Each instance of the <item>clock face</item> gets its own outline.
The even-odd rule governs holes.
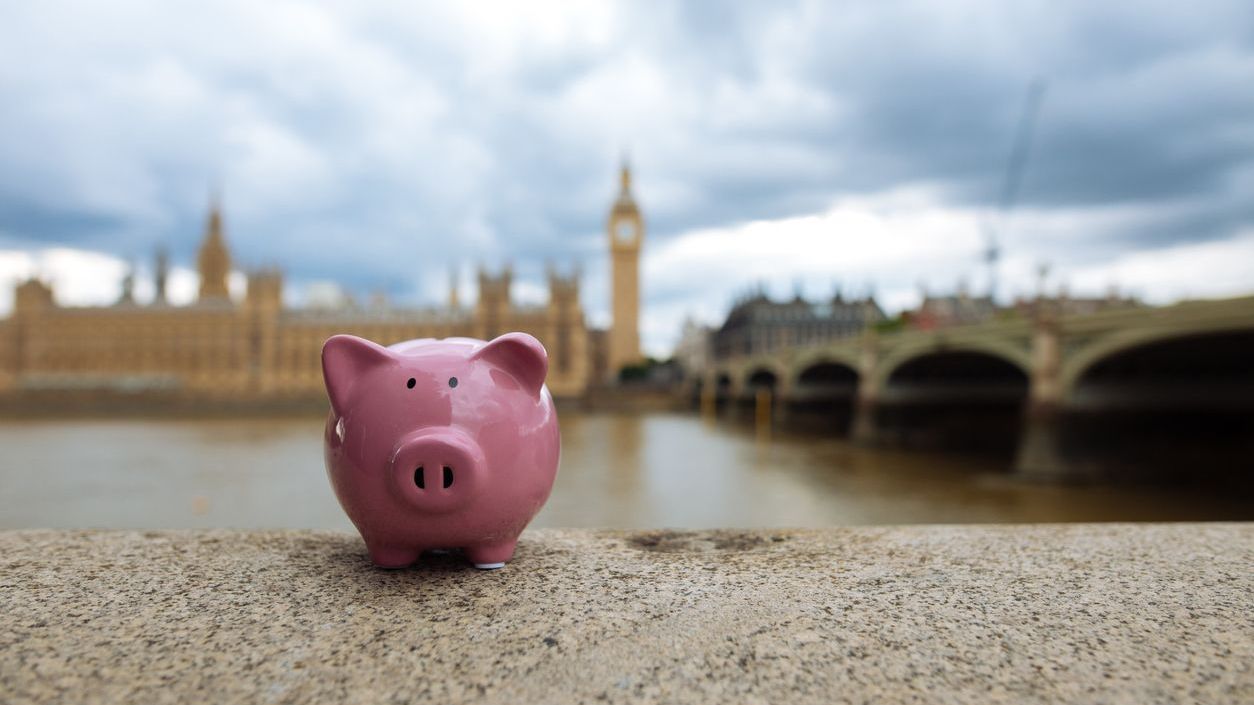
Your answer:
[[[616,235],[619,240],[623,242],[629,242],[635,239],[636,230],[634,223],[628,220],[623,220],[618,223],[616,227]]]

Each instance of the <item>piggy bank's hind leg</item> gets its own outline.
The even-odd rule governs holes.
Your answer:
[[[368,553],[373,564],[377,567],[387,569],[398,569],[407,567],[415,563],[422,552],[412,548],[367,544]]]
[[[512,557],[517,543],[517,537],[507,541],[493,544],[468,547],[464,550],[469,561],[477,568],[486,570],[502,568]]]

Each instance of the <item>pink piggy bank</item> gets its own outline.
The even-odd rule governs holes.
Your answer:
[[[325,463],[335,494],[366,543],[372,562],[382,568],[400,568],[413,564],[424,550],[460,548],[478,569],[501,568],[512,556],[520,533],[547,500],[556,474],[560,448],[558,421],[550,393],[544,385],[548,364],[545,348],[531,335],[510,332],[489,342],[465,338],[413,340],[386,347],[349,335],[332,336],[322,347],[322,367],[332,409],[325,430]]]

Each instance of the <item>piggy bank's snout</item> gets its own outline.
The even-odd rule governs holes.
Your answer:
[[[464,434],[452,429],[442,429],[413,434],[402,440],[396,447],[391,467],[393,488],[402,499],[418,509],[429,512],[450,511],[462,505],[475,496],[484,464],[481,451],[476,443]]]

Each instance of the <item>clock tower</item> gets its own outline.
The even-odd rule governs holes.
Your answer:
[[[620,192],[612,207],[607,223],[611,257],[611,281],[612,321],[608,336],[608,373],[615,380],[622,366],[638,363],[641,359],[639,339],[639,257],[644,234],[644,223],[631,192],[631,171],[625,162],[620,171]]]

